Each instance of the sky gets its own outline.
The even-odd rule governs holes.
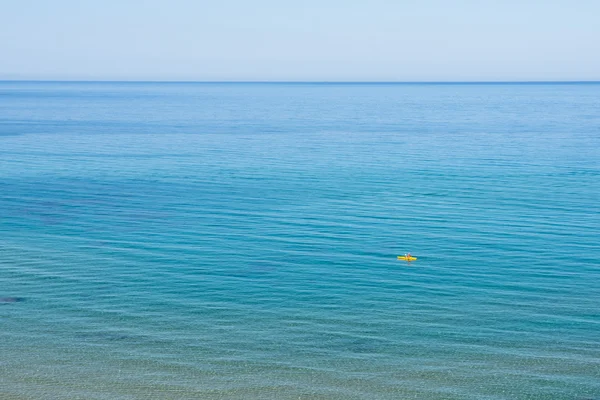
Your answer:
[[[222,0],[0,0],[0,80],[140,80],[193,81],[564,81],[600,80],[600,0]]]

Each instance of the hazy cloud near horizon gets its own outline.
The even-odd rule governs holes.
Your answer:
[[[386,0],[356,1],[331,0],[294,2],[270,0],[209,2],[188,0],[141,0],[92,2],[69,0],[25,0],[19,2],[3,1],[0,16],[0,79],[197,80],[433,81],[496,80],[600,80],[600,2],[588,0],[573,1],[559,0],[500,1]]]

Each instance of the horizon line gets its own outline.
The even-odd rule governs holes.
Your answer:
[[[130,80],[124,79],[4,79],[0,78],[0,82],[4,83],[9,82],[28,82],[51,83],[187,83],[210,84],[580,84],[584,83],[591,84],[600,84],[600,80],[474,80],[456,81],[450,80],[446,81],[442,80],[420,81],[379,81],[375,80],[371,81],[366,80],[346,81],[324,80],[138,80],[134,79]]]

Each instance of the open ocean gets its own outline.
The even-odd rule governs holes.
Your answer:
[[[480,399],[600,400],[600,84],[346,84],[7,82],[0,83],[0,400],[268,399],[277,400]],[[409,251],[419,259],[409,264],[395,258]]]

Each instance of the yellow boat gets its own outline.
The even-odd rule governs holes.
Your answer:
[[[398,256],[396,257],[400,260],[409,261],[413,261],[417,260],[417,257],[409,256],[411,257],[403,256]]]

